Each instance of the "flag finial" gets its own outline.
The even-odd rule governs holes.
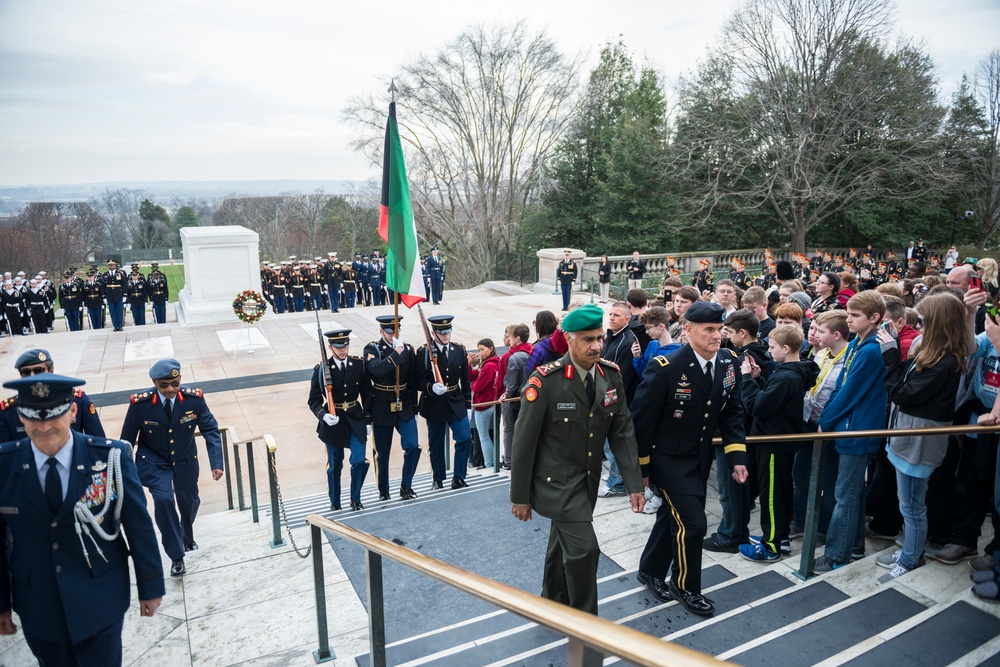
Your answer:
[[[391,101],[394,102],[395,100],[395,94],[398,89],[396,87],[393,80],[390,81],[390,86],[387,90],[391,96]]]

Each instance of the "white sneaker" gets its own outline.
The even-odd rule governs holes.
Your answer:
[[[646,504],[644,505],[643,512],[645,514],[656,514],[659,508],[663,505],[663,499],[653,495],[652,499],[647,500]]]

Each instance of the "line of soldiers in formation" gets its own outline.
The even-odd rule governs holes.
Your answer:
[[[91,329],[102,329],[108,316],[115,331],[123,331],[126,303],[132,315],[133,325],[144,325],[146,304],[151,301],[154,323],[165,323],[169,290],[167,278],[158,268],[158,263],[153,262],[148,277],[141,273],[139,264],[132,264],[130,275],[121,269],[116,261],[109,259],[106,272],[99,272],[96,264],[91,265],[85,280],[79,276],[77,267],[71,267],[62,274],[62,283],[58,285],[47,279],[44,271],[29,281],[25,280],[23,270],[14,278],[7,272],[0,295],[0,335],[29,335],[33,333],[50,333],[53,329],[57,297],[59,306],[63,309],[67,328],[71,331],[81,330],[84,325],[83,311],[86,309]]]
[[[380,306],[392,303],[395,294],[386,287],[386,261],[376,249],[371,255],[355,253],[353,262],[339,262],[336,252],[330,252],[326,260],[316,256],[313,261],[296,259],[295,255],[279,263],[264,261],[260,273],[263,296],[276,313],[312,311],[326,309],[336,312],[341,308],[353,308],[357,306]],[[442,300],[445,277],[445,264],[435,246],[429,255],[421,260],[421,270],[428,299],[437,305]]]

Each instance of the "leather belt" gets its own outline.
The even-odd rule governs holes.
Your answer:
[[[334,403],[335,409],[340,410],[348,410],[357,405],[359,401],[355,400],[350,402],[344,403]]]
[[[373,382],[373,388],[377,390],[384,391],[388,391],[395,392],[397,387],[394,385],[381,385]],[[399,388],[401,391],[406,388],[406,383],[404,383],[399,385]]]
[[[458,390],[460,386],[459,384],[454,384],[456,385],[446,386],[446,393],[449,392],[456,391]]]

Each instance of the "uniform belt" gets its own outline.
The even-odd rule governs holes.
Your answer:
[[[109,288],[119,288],[122,286],[119,284],[106,284],[106,287]]]
[[[449,392],[456,391],[460,388],[460,384],[454,384],[456,385],[446,386],[446,393]]]
[[[384,391],[396,391],[397,387],[396,385],[381,385],[373,382],[373,388],[377,390]],[[399,390],[402,390],[406,388],[406,383],[398,385]]]
[[[334,403],[335,409],[340,410],[348,410],[353,407],[358,405],[358,400],[348,402],[344,403]]]

